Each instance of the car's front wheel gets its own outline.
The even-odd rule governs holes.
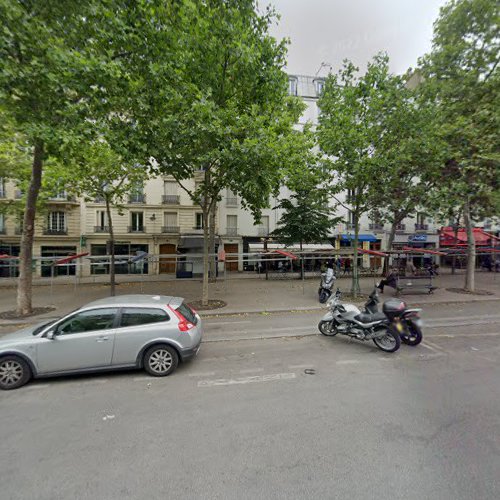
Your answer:
[[[149,374],[156,377],[167,376],[175,370],[178,364],[179,358],[175,349],[167,345],[155,345],[147,350],[144,356],[144,368],[147,372]]]
[[[21,358],[17,356],[11,355],[0,358],[0,389],[7,390],[15,389],[24,385],[31,379],[31,371],[27,363]]]

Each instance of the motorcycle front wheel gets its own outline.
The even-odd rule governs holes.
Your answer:
[[[324,289],[320,291],[319,298],[319,302],[323,304],[324,303],[328,300],[330,294],[325,290]]]
[[[374,338],[373,341],[378,348],[385,352],[391,353],[396,351],[400,348],[401,340],[399,334],[392,329],[393,328],[388,328],[385,335],[379,338]]]
[[[318,328],[321,333],[326,336],[334,336],[338,333],[335,324],[334,326],[334,321],[330,320],[331,321],[325,321],[321,320],[318,325]]]
[[[405,345],[415,346],[421,343],[423,336],[421,329],[412,321],[407,321],[405,325],[405,329],[403,333],[400,334],[401,340]]]

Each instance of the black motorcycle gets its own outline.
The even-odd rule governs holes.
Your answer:
[[[412,346],[420,344],[423,338],[423,334],[421,329],[422,325],[422,321],[419,315],[421,309],[417,308],[409,309],[404,301],[400,301],[399,299],[389,299],[384,305],[391,300],[405,306],[396,310],[395,316],[399,321],[393,323],[392,327],[396,329],[403,343]],[[367,314],[379,314],[378,307],[380,301],[377,289],[375,287],[365,304],[364,312]]]

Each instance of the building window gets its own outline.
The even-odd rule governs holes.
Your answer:
[[[109,232],[108,217],[106,211],[102,210],[98,210],[97,212],[96,210],[96,225],[94,229],[94,232]]]
[[[179,232],[179,228],[177,222],[178,217],[176,212],[164,212],[164,225],[162,229],[162,232],[169,233],[177,233]]]
[[[226,206],[229,207],[237,207],[238,205],[238,201],[236,195],[229,189],[227,189],[226,194]]]
[[[203,221],[203,214],[201,213],[196,213],[196,216],[195,229],[202,229],[204,228]]]
[[[143,221],[144,219],[143,212],[131,212],[131,225],[129,228],[129,232],[144,232],[144,226]]]
[[[356,197],[356,193],[355,189],[349,189],[347,190],[346,201],[347,203],[351,204],[355,203]]]
[[[0,214],[0,234],[5,234],[5,215],[1,213]]]
[[[167,204],[179,204],[178,187],[177,182],[173,181],[164,181],[163,190],[164,191],[162,197],[162,203]]]
[[[0,198],[4,198],[6,197],[5,188],[5,182],[4,178],[0,178]]]
[[[350,230],[354,230],[355,228],[354,212],[350,210],[348,212],[348,216],[347,229]]]
[[[298,95],[298,82],[297,78],[291,77],[293,78],[289,78],[289,95],[296,96]]]
[[[142,183],[135,183],[131,188],[130,194],[129,197],[129,203],[145,203],[145,200],[144,187]]]
[[[66,233],[66,213],[61,211],[56,211],[52,212],[49,212],[47,219],[47,234],[53,233],[57,234]]]
[[[57,191],[50,197],[50,199],[57,200],[67,200],[68,198],[67,190],[61,189]]]
[[[315,84],[316,90],[317,95],[320,96],[324,88],[325,83],[323,79],[318,79],[320,80],[315,80]]]
[[[238,232],[237,221],[237,215],[227,215],[226,218],[226,232],[228,236],[237,236]]]
[[[258,235],[261,236],[268,236],[269,234],[269,216],[262,216],[260,224],[258,227]]]

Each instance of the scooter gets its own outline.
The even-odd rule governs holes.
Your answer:
[[[398,350],[401,344],[401,340],[398,334],[398,329],[394,327],[393,323],[399,322],[394,314],[395,310],[401,307],[400,303],[386,305],[390,300],[384,304],[384,312],[380,313],[362,313],[354,304],[342,304],[341,299],[342,293],[338,288],[336,293],[329,298],[327,303],[330,310],[321,320],[318,325],[319,330],[323,335],[330,336],[334,336],[339,333],[343,335],[349,336],[363,341],[372,340],[378,348],[386,352],[394,352]]]
[[[422,309],[418,308],[414,308],[410,309],[406,308],[406,304],[403,302],[405,308],[398,313],[398,317],[399,321],[394,324],[403,343],[411,346],[415,346],[421,343],[423,336],[422,330],[423,322],[419,315]],[[375,286],[366,303],[364,312],[367,314],[379,314],[378,305],[380,301],[378,292]]]
[[[319,290],[318,289],[319,301],[321,303],[325,303],[329,298],[332,294],[332,289],[336,279],[336,277],[332,268],[327,268],[326,272],[321,273],[321,280]]]

